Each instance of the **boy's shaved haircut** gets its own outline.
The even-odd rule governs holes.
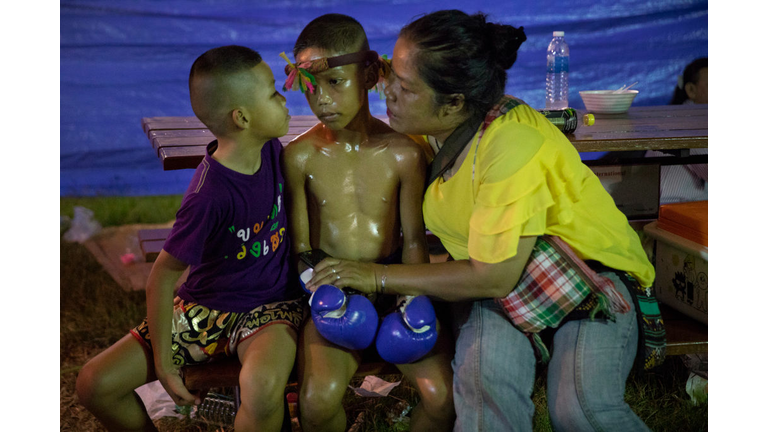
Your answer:
[[[306,26],[298,37],[293,50],[294,58],[306,48],[318,48],[337,53],[348,53],[360,51],[366,51],[370,49],[368,40],[362,25],[354,18],[341,14],[326,14],[315,19]]]
[[[216,135],[220,136],[226,133],[226,120],[232,104],[237,102],[237,97],[241,92],[232,90],[237,89],[237,83],[232,80],[233,76],[252,69],[262,62],[262,58],[258,52],[243,46],[230,45],[211,49],[197,58],[190,69],[189,83],[190,98],[194,114]]]

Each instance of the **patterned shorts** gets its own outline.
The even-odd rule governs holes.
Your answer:
[[[231,355],[236,352],[237,345],[247,338],[254,335],[271,324],[285,324],[296,330],[300,326],[303,316],[303,305],[300,299],[267,304],[259,306],[246,313],[224,312],[211,309],[196,303],[182,301],[174,306],[172,326],[172,343],[173,363],[177,366],[205,363],[217,357]],[[147,320],[130,330],[132,334],[149,349],[152,350]]]

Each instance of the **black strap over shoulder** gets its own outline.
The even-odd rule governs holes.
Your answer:
[[[426,186],[427,187],[453,165],[458,157],[474,135],[482,122],[482,119],[468,119],[456,128],[447,139],[434,158],[429,167],[429,174]]]
[[[509,111],[518,105],[525,104],[523,101],[512,96],[504,95],[494,107],[486,114],[485,118],[472,119],[468,119],[453,131],[435,157],[429,167],[429,176],[425,187],[429,188],[429,185],[453,165],[458,157],[482,124],[481,136],[484,131],[493,120]]]

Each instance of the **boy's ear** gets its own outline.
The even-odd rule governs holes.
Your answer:
[[[233,122],[238,129],[247,129],[249,121],[248,117],[245,111],[239,107],[234,109],[231,113],[231,118]]]
[[[376,62],[365,68],[364,73],[364,81],[365,89],[368,90],[372,89],[378,81],[379,77],[379,66],[377,62]]]
[[[443,116],[448,116],[457,115],[461,114],[464,109],[465,103],[465,96],[462,94],[452,94],[450,97],[449,102],[445,104],[441,107],[440,112]]]

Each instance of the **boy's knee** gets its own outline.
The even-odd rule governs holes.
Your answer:
[[[425,411],[432,417],[441,417],[447,415],[452,415],[454,411],[453,394],[452,387],[446,383],[429,381],[425,383],[421,383],[418,388],[422,406]]]
[[[107,389],[107,381],[102,373],[97,366],[94,361],[88,361],[79,372],[76,382],[76,392],[80,403],[86,407],[90,407],[103,400],[109,393]]]
[[[240,396],[243,407],[261,416],[267,416],[279,409],[282,409],[286,382],[280,380],[273,376],[257,376],[242,374],[239,379],[240,385]]]
[[[340,405],[347,385],[324,380],[313,380],[302,384],[299,393],[299,408],[302,416],[320,422],[324,419],[332,417]]]

